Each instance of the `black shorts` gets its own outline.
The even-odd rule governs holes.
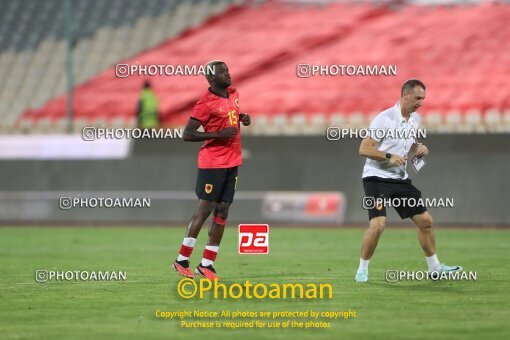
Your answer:
[[[426,207],[418,201],[421,197],[421,191],[416,188],[412,183],[410,179],[403,180],[382,178],[374,176],[363,178],[363,185],[365,193],[365,197],[363,201],[363,207],[368,210],[370,220],[375,217],[386,216],[386,208],[387,202],[392,202],[391,204],[395,209],[401,218],[404,219],[427,211]],[[374,200],[369,199],[374,197]]]
[[[204,200],[215,202],[225,202],[232,203],[237,185],[238,175],[238,166],[230,168],[198,169],[197,181],[195,191],[198,198]]]

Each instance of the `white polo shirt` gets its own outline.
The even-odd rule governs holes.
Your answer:
[[[378,114],[371,123],[369,129],[369,134],[371,138],[379,142],[375,147],[381,152],[395,154],[403,157],[407,156],[415,140],[415,138],[420,122],[420,118],[417,112],[412,112],[408,121],[403,117],[400,110],[400,104],[398,101],[396,105]],[[367,158],[363,171],[362,178],[373,176],[384,178],[399,179],[407,179],[408,175],[406,171],[407,162],[401,166],[390,166],[387,160],[383,161],[374,160]],[[409,130],[415,130],[413,135]],[[380,130],[387,131],[384,133]],[[380,135],[384,135],[383,139]]]

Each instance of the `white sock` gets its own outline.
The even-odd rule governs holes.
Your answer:
[[[438,259],[436,254],[433,255],[429,257],[426,257],[426,259],[428,266],[428,271],[431,272],[437,271],[437,272],[441,271],[441,265]]]
[[[202,266],[206,267],[213,264],[215,262],[204,258],[202,258],[201,263]]]
[[[360,262],[359,266],[358,271],[361,270],[368,270],[369,261],[371,260],[365,260],[361,258],[360,257]]]
[[[202,266],[208,266],[213,264],[214,262],[214,261],[210,259],[202,258],[201,263]],[[213,252],[218,253],[219,249],[219,246],[212,246],[208,245],[204,248],[207,250],[209,250]]]
[[[193,248],[195,246],[196,240],[195,238],[189,237],[185,237],[182,243],[182,245]],[[189,258],[189,257],[179,254],[177,260],[178,261],[188,260]]]
[[[196,239],[191,237],[185,237],[182,244],[189,247],[194,247],[196,242]]]

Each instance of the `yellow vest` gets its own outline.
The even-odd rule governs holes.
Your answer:
[[[159,122],[157,113],[158,103],[157,99],[151,89],[144,89],[141,94],[140,101],[141,101],[140,122],[140,128],[154,128],[158,127]]]

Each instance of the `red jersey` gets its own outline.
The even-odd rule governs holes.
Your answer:
[[[228,88],[229,98],[221,97],[209,91],[203,95],[195,105],[191,117],[196,119],[201,122],[205,132],[216,132],[232,126],[237,127],[239,131],[235,137],[228,139],[214,139],[206,140],[199,153],[198,160],[198,168],[229,168],[242,165],[242,157],[240,137],[239,105],[239,96],[238,91],[234,88]]]

